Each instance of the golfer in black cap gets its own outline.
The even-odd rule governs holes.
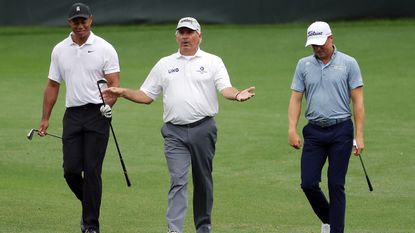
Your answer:
[[[92,15],[89,7],[82,3],[74,3],[70,9],[68,16],[68,23],[72,30],[69,36],[54,47],[52,53],[47,85],[44,92],[43,113],[39,128],[39,136],[45,136],[52,110],[59,93],[60,84],[63,80],[66,85],[66,110],[63,120],[63,160],[64,176],[70,188],[82,204],[81,232],[86,233],[99,232],[99,219],[102,190],[101,170],[109,135],[109,127],[108,120],[111,116],[111,107],[115,103],[116,98],[106,100],[107,105],[103,106],[97,86],[97,80],[105,79],[110,87],[119,87],[119,75],[120,69],[117,53],[111,44],[91,32]]]

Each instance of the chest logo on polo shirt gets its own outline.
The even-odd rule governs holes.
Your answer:
[[[170,73],[179,72],[179,68],[175,68],[173,69],[169,69],[168,71],[169,75]]]
[[[338,65],[332,65],[331,68],[337,70],[345,70],[346,68],[346,66]]]
[[[198,71],[197,69],[196,72],[199,72],[201,74],[207,73],[207,72],[203,66],[201,66]]]

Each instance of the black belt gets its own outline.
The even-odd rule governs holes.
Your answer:
[[[320,121],[309,120],[309,123],[315,125],[325,128],[325,127],[329,127],[340,123],[345,121],[350,120],[350,117],[345,118],[335,119],[319,120]]]
[[[80,105],[82,106],[77,106],[67,107],[68,110],[73,110],[71,109],[76,110],[74,109],[80,110],[84,110],[96,108],[98,108],[103,104],[96,104],[88,103],[90,104]]]
[[[170,122],[167,122],[167,124],[170,124],[175,126],[184,127],[191,128],[195,127],[212,118],[211,116],[208,116],[204,118],[195,122],[187,124],[174,124]]]

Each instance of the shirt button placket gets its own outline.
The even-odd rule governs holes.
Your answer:
[[[77,54],[75,55],[79,58],[81,55],[81,53],[82,51],[80,46],[77,46],[76,52]]]
[[[190,66],[190,60],[186,60],[185,67],[185,75],[186,77],[190,77],[191,75],[190,68],[191,64]]]

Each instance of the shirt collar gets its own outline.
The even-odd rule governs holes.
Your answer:
[[[95,37],[95,34],[91,31],[89,36],[86,42],[82,45],[80,46],[88,45],[92,45],[94,43],[96,35]],[[71,35],[74,33],[72,32],[71,31],[68,37],[70,46],[71,45],[76,45],[76,44],[72,39]]]
[[[333,52],[331,59],[332,60],[336,57],[337,53],[337,49],[335,45],[333,44],[334,51]]]
[[[183,58],[183,59],[191,57],[189,58],[192,59],[198,57],[202,57],[204,52],[199,48],[198,47],[197,53],[196,51],[195,55],[191,56],[185,56],[181,54],[180,55],[180,50],[178,50],[178,51],[175,55],[176,58],[178,59]]]

